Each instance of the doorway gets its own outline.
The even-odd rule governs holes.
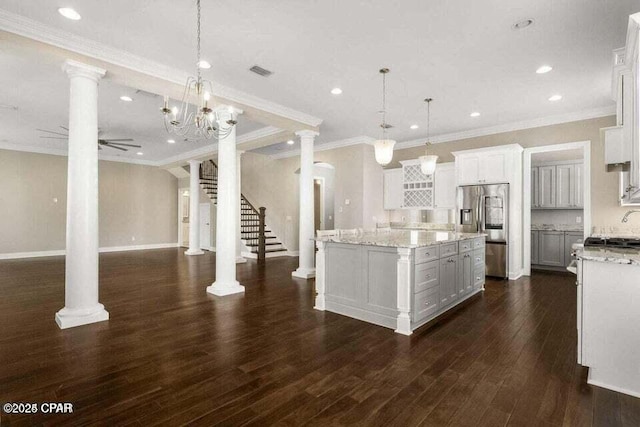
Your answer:
[[[531,276],[532,266],[547,266],[551,269],[564,270],[568,263],[566,259],[572,243],[582,240],[591,233],[590,151],[591,141],[583,141],[529,148],[524,150],[523,237],[523,275]]]
[[[189,196],[189,188],[180,188],[178,191],[178,245],[181,247],[189,247],[189,207],[190,203]]]
[[[324,210],[323,201],[323,179],[319,178],[315,178],[314,181],[314,232],[324,229],[323,224],[323,214]]]
[[[201,249],[212,251],[211,242],[211,203],[207,202],[208,203],[201,203],[199,207],[199,217],[200,225],[199,229],[200,237],[200,245]]]

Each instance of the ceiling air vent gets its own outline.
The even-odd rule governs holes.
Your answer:
[[[265,69],[257,65],[255,65],[248,69],[252,72],[264,77],[268,77],[273,74],[273,72]]]

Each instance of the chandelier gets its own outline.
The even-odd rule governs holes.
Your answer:
[[[169,96],[164,96],[164,104],[161,110],[164,117],[164,125],[167,132],[181,136],[191,136],[195,138],[222,139],[228,136],[237,122],[232,118],[225,121],[227,126],[218,127],[218,123],[225,118],[226,113],[214,110],[211,105],[211,96],[213,92],[212,81],[201,78],[201,11],[200,0],[197,0],[197,55],[196,66],[197,72],[196,77],[190,76],[186,82],[180,107],[169,107]]]
[[[427,137],[425,155],[419,157],[421,172],[426,175],[430,175],[435,172],[438,155],[429,155],[427,149],[431,145],[430,138],[430,103],[434,100],[431,98],[427,98],[424,100],[427,104]]]
[[[383,68],[378,71],[382,74],[382,108],[381,112],[383,121],[381,125],[382,131],[382,138],[374,142],[375,158],[378,163],[383,166],[388,165],[391,161],[393,157],[393,149],[396,142],[395,140],[387,139],[386,134],[387,129],[390,127],[386,122],[386,75],[391,71],[387,68]]]

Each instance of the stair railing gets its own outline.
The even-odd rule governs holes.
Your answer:
[[[247,200],[245,196],[241,194],[241,203],[243,200],[245,204],[249,206],[258,219],[250,221],[249,225],[252,229],[256,229],[258,230],[249,232],[247,238],[250,240],[258,240],[258,261],[263,263],[266,258],[266,228],[265,224],[266,212],[266,207],[261,207],[257,209]],[[216,190],[217,188],[217,184],[218,170],[217,166],[213,160],[204,161],[200,166],[199,175],[200,179],[211,179],[215,182]],[[240,214],[240,221],[242,221],[242,208]]]

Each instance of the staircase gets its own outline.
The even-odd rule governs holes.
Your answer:
[[[260,212],[241,193],[241,210],[240,214],[241,236],[241,240],[247,250],[242,252],[242,257],[258,259],[259,250],[260,228]],[[213,160],[203,161],[200,167],[200,184],[202,188],[211,200],[217,205],[217,166]],[[287,255],[287,250],[268,227],[265,226],[264,234],[265,236],[265,257],[269,258]]]

